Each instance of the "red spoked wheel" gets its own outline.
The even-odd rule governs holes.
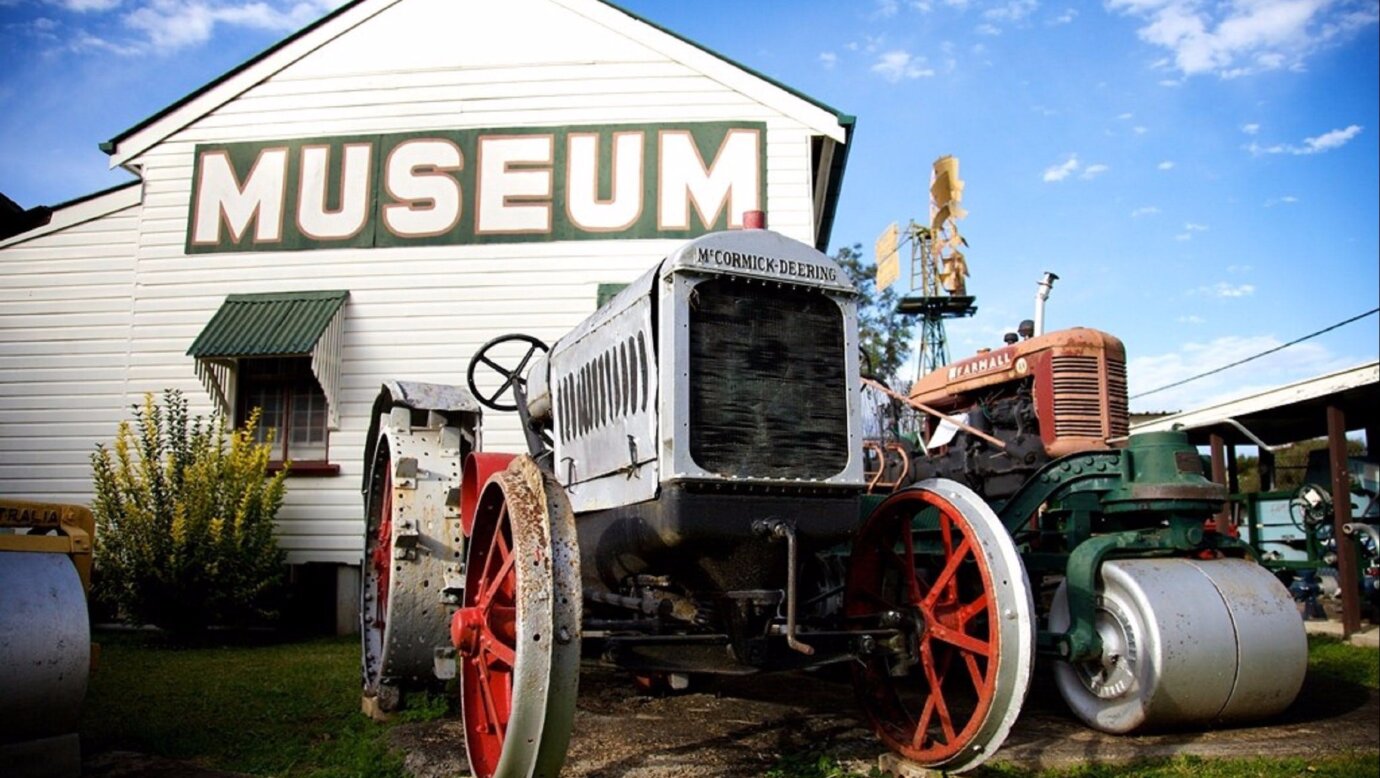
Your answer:
[[[475,776],[556,776],[563,764],[573,719],[578,682],[581,602],[578,551],[572,514],[561,487],[524,455],[488,481],[479,499],[468,548],[463,604],[452,620],[451,637],[458,651],[462,716],[470,765]]]
[[[393,558],[393,487],[390,453],[386,445],[380,446],[371,476],[372,480],[366,516],[364,565],[362,573],[360,605],[363,685],[365,696],[374,698],[379,709],[386,712],[396,710],[402,701],[399,687],[387,678],[389,648],[388,611],[392,594],[391,572],[395,562]]]
[[[844,597],[844,612],[852,627],[879,630],[855,666],[854,681],[859,700],[876,733],[892,751],[929,768],[958,772],[976,767],[1001,745],[1018,715],[1029,686],[1034,654],[1034,609],[1029,583],[1014,544],[995,513],[970,489],[952,481],[933,479],[892,495],[869,516],[855,539]]]

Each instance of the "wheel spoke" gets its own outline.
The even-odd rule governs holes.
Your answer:
[[[509,554],[503,562],[496,575],[491,579],[492,585],[486,588],[477,604],[481,607],[487,618],[496,601],[498,596],[504,589],[504,585],[507,581],[507,577],[512,570],[514,563],[514,555]]]
[[[482,648],[485,653],[503,665],[509,668],[515,668],[515,650],[504,642],[499,636],[486,626],[482,640]]]
[[[965,627],[970,620],[987,609],[989,605],[988,598],[984,596],[980,596],[974,601],[960,607],[957,612],[959,630]]]
[[[983,691],[985,687],[985,679],[981,670],[978,666],[976,658],[970,653],[964,652],[963,659],[973,683],[975,691],[980,695]]]
[[[480,678],[479,691],[487,714],[486,718],[493,731],[501,737],[506,729],[506,719],[500,719],[500,706],[493,696],[493,677],[490,673],[488,666],[482,662],[476,662],[476,667]]]
[[[920,605],[924,598],[920,591],[915,571],[915,560],[913,534],[911,520],[907,520],[902,527],[902,532],[906,553],[906,558],[903,562],[902,574],[905,578],[912,603]]]
[[[489,575],[496,555],[508,556],[505,540],[503,536],[503,529],[508,523],[508,514],[506,502],[500,508],[499,515],[493,527],[493,534],[490,539],[489,547],[486,551],[483,568],[479,579],[487,583],[496,579]]]
[[[955,646],[963,650],[989,657],[991,649],[991,644],[977,639],[964,633],[949,628],[937,622],[933,622],[928,625],[929,635],[936,639]]]
[[[973,550],[971,540],[965,537],[957,549],[950,554],[944,567],[936,578],[929,592],[923,600],[922,605],[925,609],[933,608],[942,593],[947,589],[954,588],[956,594],[956,574],[962,562]]]
[[[926,679],[930,686],[930,693],[940,720],[941,728],[945,737],[945,742],[951,744],[955,738],[955,733],[950,714],[943,696],[942,683],[937,674],[934,665],[933,654],[929,647],[929,641],[926,642],[922,649],[922,665]]]

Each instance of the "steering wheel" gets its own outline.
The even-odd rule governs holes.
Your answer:
[[[517,403],[503,403],[498,400],[516,384],[526,390],[526,381],[523,374],[533,357],[539,351],[545,353],[549,350],[547,345],[533,336],[522,334],[509,334],[491,340],[484,344],[469,362],[467,373],[468,386],[473,396],[485,407],[500,411],[517,411]],[[527,343],[527,349],[514,368],[507,368],[488,356],[490,350],[510,342]],[[480,392],[476,383],[476,370],[481,363],[504,380],[498,389],[487,396]]]

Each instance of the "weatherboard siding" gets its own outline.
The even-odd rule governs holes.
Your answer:
[[[13,239],[0,249],[0,494],[10,498],[89,502],[92,491],[89,458],[96,442],[112,440],[119,420],[128,417],[126,379],[130,356],[131,304],[139,208],[129,207],[27,239]]]
[[[121,402],[171,386],[185,391],[203,413],[212,407],[185,352],[228,294],[313,289],[347,289],[339,398],[339,429],[331,432],[330,459],[341,468],[337,477],[290,479],[278,533],[291,561],[357,562],[362,549],[361,458],[372,402],[384,380],[404,379],[463,384],[468,359],[482,343],[502,334],[522,331],[552,343],[594,310],[598,284],[630,282],[680,243],[673,240],[586,241],[186,255],[185,250],[195,144],[445,129],[739,120],[764,121],[768,226],[799,240],[814,243],[810,129],[762,102],[546,0],[485,4],[479,19],[474,5],[437,0],[409,0],[391,7],[136,156],[145,180],[132,309],[125,312],[131,347]],[[486,413],[485,447],[513,451],[524,447],[514,414]],[[499,40],[516,28],[530,34],[530,44],[519,49]]]

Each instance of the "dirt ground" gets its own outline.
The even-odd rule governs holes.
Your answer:
[[[818,748],[842,761],[845,767],[864,773],[876,766],[883,750],[857,714],[850,684],[827,675],[798,673],[712,681],[690,692],[666,697],[640,696],[625,675],[591,664],[583,669],[575,728],[563,775],[591,778],[733,777],[761,775],[783,755]],[[1087,763],[1109,763],[1186,754],[1208,757],[1245,756],[1312,756],[1361,750],[1380,753],[1380,699],[1374,691],[1310,675],[1298,700],[1286,713],[1267,724],[1212,731],[1112,737],[1085,728],[1066,711],[1052,682],[1037,676],[1021,717],[995,760],[1032,768]],[[392,732],[393,743],[407,753],[407,768],[418,778],[449,778],[467,774],[461,729],[457,720],[402,725]]]

